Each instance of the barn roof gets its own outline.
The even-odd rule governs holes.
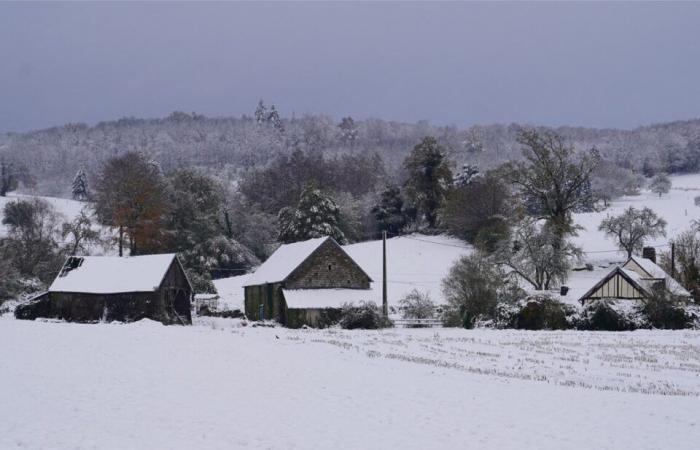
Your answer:
[[[324,243],[329,240],[333,243],[343,252],[346,252],[331,237],[321,237],[293,243],[281,245],[249,278],[246,282],[245,286],[261,285],[262,284],[283,282],[308,258]],[[351,260],[353,259],[348,255]],[[365,271],[360,267],[363,272]],[[367,275],[370,280],[372,279]]]
[[[115,257],[97,256],[69,257],[64,264],[63,268],[50,287],[48,292],[71,292],[97,294],[108,294],[132,292],[153,292],[159,287],[173,261],[177,259],[175,254],[158,254],[129,257]]]
[[[339,288],[337,289],[283,289],[282,291],[288,308],[293,309],[313,309],[340,308],[345,304],[352,304],[357,305],[362,302],[372,303],[376,305],[381,304],[381,294],[370,289],[347,289]]]

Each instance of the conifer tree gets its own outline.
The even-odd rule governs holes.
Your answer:
[[[404,165],[408,173],[408,178],[406,182],[406,192],[427,222],[430,228],[435,228],[437,221],[437,212],[443,203],[448,189],[452,181],[452,174],[444,150],[433,137],[424,137],[420,144],[416,145],[410,155],[406,158]]]
[[[331,236],[340,244],[346,244],[346,237],[339,227],[340,219],[340,211],[333,199],[317,188],[307,186],[302,193],[297,208],[286,207],[279,211],[278,218],[280,229],[279,240],[284,243],[289,243],[326,236]]]
[[[81,168],[77,173],[74,178],[72,184],[72,196],[73,200],[86,201],[90,199],[87,176],[83,168]]]

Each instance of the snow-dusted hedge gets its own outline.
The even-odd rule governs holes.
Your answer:
[[[357,305],[351,305],[349,304],[343,305],[340,322],[340,326],[345,329],[376,329],[385,328],[393,326],[392,322],[382,314],[381,310],[373,303],[363,302]]]

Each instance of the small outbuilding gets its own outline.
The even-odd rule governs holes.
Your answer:
[[[343,304],[348,303],[357,304],[363,302],[377,303],[376,293],[370,289],[371,278],[343,249],[335,240],[329,237],[323,237],[295,243],[282,245],[252,274],[244,287],[245,303],[245,310],[247,317],[253,320],[273,319],[293,329],[303,326],[322,327],[338,318]]]
[[[686,300],[691,300],[691,294],[651,259],[632,256],[623,264],[614,268],[579,299],[581,303],[592,300],[607,299],[643,300],[653,296],[656,289],[663,289],[677,297]]]
[[[119,321],[128,322],[147,318],[167,324],[191,324],[191,304],[193,289],[179,260],[175,254],[160,254],[129,257],[73,256],[68,258],[47,292],[38,296],[27,304],[18,307],[15,314],[19,319],[33,319],[39,317],[57,318],[77,322]]]

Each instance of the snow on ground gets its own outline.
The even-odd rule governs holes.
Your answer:
[[[463,241],[445,236],[428,236],[417,234],[387,239],[387,261],[388,297],[389,305],[398,307],[401,299],[412,290],[416,289],[422,292],[428,292],[432,300],[439,304],[444,303],[441,287],[441,281],[447,274],[454,262],[471,251]],[[382,240],[347,245],[343,247],[346,251],[370,276],[374,281],[372,288],[381,292],[382,272]]]
[[[241,327],[241,321],[208,319],[192,327],[167,327],[147,321],[129,325],[106,324],[90,325],[0,320],[0,342],[13,344],[0,346],[0,448],[319,448],[411,449],[440,448],[549,449],[578,448],[693,449],[700,438],[700,333],[690,331],[617,333],[410,329],[381,331],[299,330]]]
[[[613,240],[605,237],[604,233],[598,230],[598,226],[604,218],[621,214],[627,208],[632,206],[638,209],[649,207],[668,222],[667,229],[667,236],[651,240],[646,244],[654,246],[665,246],[656,251],[667,251],[669,242],[680,233],[689,229],[693,220],[700,220],[700,207],[694,204],[694,198],[700,195],[700,174],[690,174],[670,177],[673,186],[670,192],[660,197],[649,191],[645,191],[639,196],[627,196],[614,200],[608,208],[601,212],[577,214],[574,216],[576,223],[584,227],[578,237],[574,238],[574,243],[582,248],[587,252],[586,257],[589,261],[594,261],[614,259],[624,261],[626,254],[614,252],[616,245]]]
[[[219,296],[218,306],[219,310],[234,310],[236,309],[244,311],[244,285],[246,285],[251,274],[245,274],[245,275],[213,280],[213,282]]]

